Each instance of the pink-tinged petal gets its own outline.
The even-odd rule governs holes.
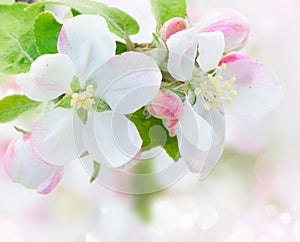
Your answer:
[[[160,32],[161,39],[165,42],[174,34],[180,31],[187,29],[189,26],[186,20],[182,18],[178,17],[174,17],[176,18],[173,18],[164,23],[162,28]]]
[[[97,88],[94,95],[103,97],[114,111],[125,114],[132,113],[149,103],[156,95],[160,87],[162,75],[157,65],[154,60],[145,54],[134,52],[127,52],[112,58],[98,69],[90,79],[96,82]]]
[[[186,81],[191,79],[194,68],[195,61],[197,49],[197,31],[193,27],[188,29],[184,30],[172,35],[167,41],[167,46],[169,50],[168,70],[175,79],[180,80]]]
[[[209,24],[201,32],[213,32],[217,30],[222,31],[224,35],[225,39],[225,52],[229,52],[235,50],[241,49],[247,42],[250,30],[250,27],[246,19],[241,15],[235,11],[226,9],[223,9],[212,15],[214,17],[210,17]]]
[[[149,113],[155,117],[161,119],[163,119],[163,123],[165,127],[169,130],[169,135],[172,137],[176,135],[176,132],[175,127],[177,124],[179,120],[179,115],[180,117],[183,112],[183,105],[182,101],[179,96],[174,93],[170,91],[162,91],[160,90],[156,96],[146,107]]]
[[[142,143],[142,140],[134,124],[123,115],[109,111],[103,112],[95,112],[92,118],[88,120],[87,124],[84,128],[84,132],[83,136],[84,144],[93,159],[100,163],[105,164],[109,167],[116,168],[122,167],[132,160],[140,151]]]
[[[227,68],[222,74],[223,78],[228,80],[233,77],[236,77],[236,81],[232,87],[237,91],[237,97],[234,98],[234,102],[230,104],[225,104],[224,107],[226,113],[242,117],[252,117],[263,114],[272,110],[278,105],[283,95],[283,91],[277,78],[269,68],[255,60],[240,56],[240,58],[235,58],[236,60],[232,62],[226,62]]]
[[[22,137],[12,141],[9,146],[6,152],[4,159],[4,165],[7,173],[10,178],[13,182],[19,183],[28,188],[37,190],[38,193],[46,194],[52,191],[57,185],[60,181],[62,177],[63,173],[63,168],[59,167],[51,166],[47,164],[36,155],[32,148],[30,141],[30,137],[23,139]]]
[[[172,118],[176,118],[180,116],[183,112],[183,104],[179,96],[176,94],[170,91],[162,91],[160,90],[154,99],[147,105],[147,109],[150,113],[152,115],[158,118],[165,118],[167,117]]]
[[[225,45],[223,32],[218,31],[214,31],[216,32],[206,33],[200,33],[197,37],[197,38],[199,45],[198,49],[199,53],[199,55],[197,59],[197,61],[202,70],[206,72],[211,70],[215,68],[218,64],[223,55]]]
[[[243,54],[235,53],[225,56],[220,60],[219,65],[222,65],[223,63],[227,64],[228,63],[234,62],[240,60],[253,60],[253,58],[251,56]]]
[[[75,67],[71,60],[67,55],[61,54],[47,54],[39,57],[32,63],[29,74],[27,73],[16,75],[16,79],[17,83],[23,90],[26,95],[32,99],[39,101],[47,101],[55,98],[65,93],[70,93],[70,84],[76,72]]]
[[[31,140],[34,151],[44,160],[48,163],[52,165],[63,165],[68,162],[80,156],[84,151],[81,138],[83,126],[82,121],[78,117],[78,116],[73,109],[66,109],[58,108],[48,113],[38,122],[34,125],[32,132],[32,136]]]
[[[110,57],[114,56],[116,45],[113,36],[109,31],[105,19],[99,16],[93,15],[79,15],[68,20],[64,23],[59,36],[58,43],[58,51],[61,53],[67,54],[72,60],[76,67],[77,72],[76,75],[83,84],[97,67],[105,63]]]
[[[224,145],[225,135],[225,120],[224,113],[217,109],[212,106],[209,111],[204,109],[202,101],[199,98],[196,103],[193,107],[196,112],[210,124],[214,131],[212,142],[209,151],[204,153],[198,150],[198,157],[190,167],[191,171],[195,173],[199,173],[201,180],[207,177],[213,169],[219,160],[222,154]]]

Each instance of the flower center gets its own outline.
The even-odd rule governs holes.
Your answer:
[[[202,73],[195,71],[193,80],[198,80],[193,82],[195,88],[194,92],[197,96],[201,96],[203,102],[203,106],[208,112],[213,104],[217,109],[221,104],[225,102],[229,104],[233,102],[233,98],[237,96],[237,91],[232,88],[232,86],[236,80],[235,76],[228,80],[224,80],[221,74],[222,70],[226,70],[226,65],[224,62],[221,66],[217,67],[213,73],[203,75]]]
[[[93,95],[94,89],[93,85],[88,85],[85,91],[77,93],[74,93],[72,96],[71,102],[71,106],[76,108],[79,109],[81,108],[88,111],[92,109],[92,107],[95,103],[94,97]]]

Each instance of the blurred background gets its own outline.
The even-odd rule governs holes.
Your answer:
[[[251,28],[251,33],[247,47],[243,50],[272,68],[281,81],[285,95],[279,107],[271,113],[257,119],[246,120],[227,118],[227,140],[225,152],[212,174],[203,181],[188,173],[174,185],[159,193],[133,196],[112,191],[97,183],[89,184],[89,175],[79,162],[71,162],[65,170],[65,175],[59,187],[47,196],[38,194],[10,181],[3,169],[1,157],[5,151],[7,144],[16,134],[9,125],[0,125],[0,242],[104,242],[139,241],[150,242],[181,242],[185,241],[214,242],[300,242],[300,132],[298,127],[300,123],[300,64],[298,56],[300,55],[300,14],[300,0],[253,0],[249,1],[231,0],[188,0],[189,13],[193,21],[199,19],[208,9],[224,7],[235,9],[248,18]],[[132,1],[128,0],[105,0],[104,2],[122,9],[129,13],[137,19],[141,27],[141,33],[132,39],[140,42],[149,41],[155,29],[155,24],[150,11],[150,6],[147,0]],[[0,76],[0,96],[7,94],[16,88],[8,77]]]

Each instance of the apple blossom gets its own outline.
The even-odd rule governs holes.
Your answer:
[[[66,21],[61,30],[58,41],[58,53],[42,55],[33,62],[29,73],[18,75],[18,83],[23,89],[25,94],[32,99],[40,101],[49,101],[62,96],[69,97],[69,108],[58,107],[48,112],[33,126],[31,141],[34,151],[51,165],[62,165],[71,160],[77,158],[87,149],[93,160],[103,163],[111,167],[121,167],[134,158],[140,152],[142,141],[135,126],[125,115],[134,112],[151,101],[155,96],[159,89],[161,81],[161,73],[154,60],[144,54],[135,52],[128,52],[115,56],[116,45],[113,36],[109,31],[105,20],[101,17],[93,15],[80,15]],[[98,107],[98,103],[104,103],[106,108]]]
[[[224,34],[220,31],[199,34],[195,28],[189,28],[173,35],[168,39],[167,44],[169,51],[168,70],[174,79],[183,82],[182,87],[188,87],[189,96],[195,97],[194,105],[189,104],[190,98],[186,99],[183,114],[179,119],[179,123],[176,128],[179,142],[180,153],[189,165],[191,170],[195,172],[207,173],[218,160],[223,148],[224,132],[224,112],[230,114],[241,116],[251,116],[260,115],[273,109],[280,101],[282,94],[282,90],[277,79],[271,71],[267,67],[247,56],[237,54],[233,54],[223,58],[223,54],[225,50],[225,43]],[[202,132],[193,131],[194,127],[187,120],[196,119],[200,127],[204,125],[206,119],[206,126],[210,123],[215,130],[210,133],[201,128]],[[198,141],[199,139],[203,141],[206,140],[207,147],[200,147]],[[211,144],[211,148],[208,152],[208,144]],[[205,116],[205,110],[209,114]],[[199,135],[203,138],[195,137]],[[205,130],[209,130],[208,126]]]
[[[19,138],[14,139],[9,145],[5,154],[4,159],[4,165],[7,173],[11,180],[15,182],[19,183],[28,188],[37,190],[37,192],[42,194],[46,194],[52,191],[57,185],[60,181],[62,177],[63,173],[63,167],[57,166],[53,166],[49,165],[36,154],[33,150],[30,142],[31,138],[31,135],[26,135]]]

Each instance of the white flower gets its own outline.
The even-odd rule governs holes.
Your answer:
[[[23,89],[26,95],[35,100],[42,101],[52,100],[63,94],[71,95],[70,105],[74,108],[69,109],[57,108],[47,113],[32,129],[32,144],[34,151],[52,165],[62,165],[71,160],[78,157],[87,149],[94,160],[112,167],[121,167],[137,155],[141,148],[142,141],[135,126],[125,115],[132,113],[148,103],[154,98],[160,87],[162,77],[159,69],[154,61],[149,57],[143,54],[134,52],[127,52],[121,55],[115,56],[116,45],[113,36],[109,31],[106,22],[102,17],[91,15],[80,15],[65,21],[60,33],[58,43],[58,54],[46,55],[41,56],[33,62],[29,73],[22,74],[17,77],[18,83]],[[93,108],[97,104],[95,97],[103,99],[112,109],[97,113]],[[82,123],[77,114],[78,109],[90,113],[86,125]],[[71,81],[77,78],[82,89],[74,93],[70,87]]]
[[[219,31],[198,34],[196,29],[190,28],[172,35],[167,41],[169,52],[168,70],[173,77],[177,80],[183,81],[184,85],[188,85],[191,95],[197,97],[194,105],[189,104],[188,97],[184,107],[183,115],[179,119],[179,123],[177,126],[177,132],[179,143],[179,147],[181,155],[188,164],[192,172],[199,172],[201,176],[206,176],[218,160],[222,152],[225,133],[225,129],[224,112],[230,114],[241,116],[253,116],[260,115],[272,110],[280,101],[282,94],[282,89],[277,79],[271,71],[267,67],[247,56],[242,55],[232,54],[223,58],[223,54],[225,49],[225,41],[223,33]]]

